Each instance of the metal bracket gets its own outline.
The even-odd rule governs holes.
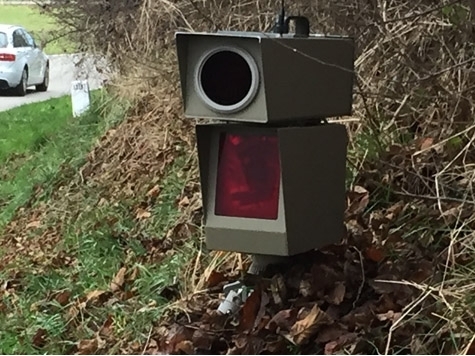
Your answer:
[[[241,281],[237,281],[232,283],[228,284],[223,287],[223,291],[225,295],[225,300],[220,304],[218,308],[218,312],[225,314],[233,314],[237,312],[242,304],[244,304],[249,296],[253,291],[253,289],[244,285]]]

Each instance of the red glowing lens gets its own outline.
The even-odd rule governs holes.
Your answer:
[[[240,217],[262,219],[277,219],[278,215],[280,176],[280,167],[278,143],[278,139],[276,134],[259,135],[255,134],[230,134],[222,133],[220,139],[220,148],[218,164],[216,199],[215,214],[221,216]]]

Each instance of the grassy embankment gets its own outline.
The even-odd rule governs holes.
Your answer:
[[[120,116],[101,120],[99,111],[93,111],[78,119],[71,118],[71,105],[69,96],[44,102],[27,105],[0,113],[0,230],[3,230],[18,209],[29,201],[33,204],[40,204],[48,199],[52,191],[54,182],[64,180],[84,162],[85,155],[99,135]],[[55,317],[47,316],[41,311],[34,312],[31,308],[41,291],[62,283],[68,274],[66,270],[63,278],[59,272],[52,275],[38,275],[34,269],[25,269],[19,268],[18,272],[24,275],[28,281],[26,289],[17,294],[4,288],[0,293],[0,309],[7,313],[0,313],[0,352],[3,354],[36,352],[32,346],[34,333],[39,329],[56,332],[67,326]],[[2,269],[0,278],[6,284],[15,267]],[[6,237],[2,235],[0,253],[2,259],[9,250],[4,244]],[[41,246],[41,235],[32,234],[31,238],[39,240],[37,245]],[[57,352],[61,352],[62,346],[58,345]],[[16,311],[9,313],[10,307]],[[98,100],[98,92],[94,97]],[[15,300],[9,298],[15,295]],[[42,192],[37,194],[40,187]]]
[[[0,229],[8,222],[18,208],[27,202],[37,184],[46,184],[54,178],[60,166],[65,163],[77,166],[90,146],[92,141],[101,131],[102,126],[96,113],[90,113],[80,119],[72,119],[71,114],[71,100],[68,96],[37,103],[26,105],[0,113],[0,208]],[[96,99],[99,94],[95,92]]]
[[[162,312],[167,300],[161,290],[174,283],[177,271],[186,261],[191,245],[186,243],[181,251],[176,250],[165,256],[152,257],[155,246],[174,224],[179,214],[176,198],[181,194],[186,176],[181,175],[183,167],[189,163],[184,154],[166,166],[163,175],[150,182],[160,193],[152,211],[138,213],[134,206],[137,199],[124,197],[120,190],[115,200],[106,198],[101,185],[87,182],[81,169],[88,160],[87,155],[105,132],[123,120],[126,108],[99,92],[93,94],[93,109],[81,118],[72,118],[70,98],[65,97],[24,106],[0,113],[0,354],[66,353],[85,348],[97,333],[104,320],[113,320],[113,332],[108,336],[114,340],[145,342],[152,324]],[[32,6],[0,5],[0,23],[20,24],[33,33],[37,40],[51,40],[58,26]],[[61,38],[46,44],[45,49],[48,54],[61,53],[73,47]],[[105,294],[108,301],[113,290],[115,302],[102,305]],[[115,354],[125,345],[116,343]],[[121,280],[122,266],[128,267]],[[93,354],[100,345],[96,345],[89,351]]]
[[[44,49],[47,54],[52,54],[69,53],[74,51],[74,46],[63,37],[58,39],[63,33],[57,29],[61,27],[54,20],[43,14],[41,14],[38,7],[33,5],[0,5],[0,23],[5,24],[12,24],[24,26],[27,30],[31,32],[38,44],[42,44]]]
[[[16,108],[0,114],[0,285],[0,354],[63,353],[85,348],[100,330],[103,338],[144,343],[154,322],[168,304],[167,287],[175,283],[177,273],[185,264],[195,243],[191,240],[165,254],[162,237],[174,226],[180,213],[177,202],[185,184],[184,168],[189,162],[186,155],[179,152],[164,167],[163,174],[149,183],[157,187],[147,197],[156,200],[152,210],[146,212],[136,208],[140,193],[130,195],[120,188],[116,196],[109,196],[104,187],[110,189],[115,184],[95,182],[81,171],[93,146],[101,150],[97,139],[124,118],[124,106],[110,103],[98,91],[95,95],[94,109],[81,118],[71,118],[70,98],[66,97]],[[113,328],[107,337],[102,334],[104,320],[113,322]],[[117,348],[108,352],[118,353],[124,345],[114,340]],[[94,352],[101,345],[95,345],[90,352]],[[133,152],[130,148],[125,154]]]

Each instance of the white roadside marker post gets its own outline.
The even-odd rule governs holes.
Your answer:
[[[77,80],[72,82],[71,91],[72,109],[73,113],[73,117],[77,117],[85,113],[90,107],[90,95],[89,86],[87,80],[81,80],[83,81]]]

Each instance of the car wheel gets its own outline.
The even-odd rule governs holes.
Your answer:
[[[25,67],[22,74],[21,80],[17,87],[14,88],[15,93],[19,96],[25,96],[27,92],[28,70]]]
[[[42,83],[40,85],[36,85],[36,90],[42,92],[46,92],[48,88],[49,84],[49,65],[48,65],[45,70],[44,78]]]

